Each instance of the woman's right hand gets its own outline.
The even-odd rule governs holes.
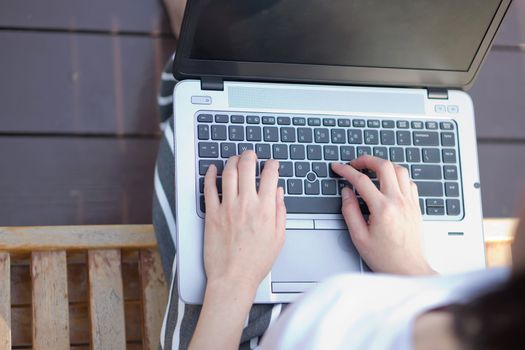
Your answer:
[[[364,260],[373,271],[378,272],[411,275],[423,275],[436,273],[429,265],[424,255],[422,245],[422,219],[419,206],[419,200],[417,186],[411,181],[407,169],[384,159],[366,155],[358,158],[348,164],[332,163],[332,170],[350,182],[359,193],[368,206],[370,213],[368,223],[364,218],[361,212],[357,198],[350,188],[344,188],[342,194],[342,213],[348,226],[352,241]],[[380,185],[380,190],[375,186],[368,176],[358,170],[367,169],[376,172]]]

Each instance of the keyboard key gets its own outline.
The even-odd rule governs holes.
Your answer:
[[[342,161],[350,161],[354,159],[355,159],[355,150],[354,146],[341,146],[340,149],[340,157]]]
[[[336,146],[325,146],[323,147],[324,155],[324,159],[327,160],[338,160],[338,147]]]
[[[328,143],[329,141],[329,130],[325,128],[316,128],[315,130],[314,128],[315,142],[318,143]]]
[[[380,126],[380,121],[378,120],[368,120],[367,124],[369,128],[379,128]]]
[[[354,119],[352,123],[353,127],[361,127],[361,128],[366,126],[365,120],[361,119]]]
[[[306,162],[295,162],[295,176],[298,177],[305,177],[306,175],[310,170],[310,163]]]
[[[323,121],[323,125],[326,126],[335,126],[336,124],[336,122],[334,118],[324,118]]]
[[[419,203],[421,215],[424,215],[425,213],[425,211],[424,202],[422,198],[419,198]]]
[[[390,130],[382,130],[380,133],[381,140],[381,144],[384,145],[394,145],[395,143],[395,136],[394,131]]]
[[[293,195],[298,195],[302,194],[302,181],[299,179],[290,179],[288,180],[287,181],[287,186],[288,194]]]
[[[221,114],[217,114],[216,116],[215,114],[215,122],[218,123],[228,123],[229,119],[228,115]]]
[[[200,177],[199,180],[199,191],[200,193],[204,193],[204,177]],[[222,193],[222,183],[221,178],[217,178],[216,180],[216,184],[218,193]]]
[[[320,126],[321,124],[321,119],[319,118],[308,118],[308,125],[311,126]]]
[[[306,158],[305,153],[305,146],[300,144],[299,145],[295,144],[294,145],[290,145],[290,159],[295,160],[303,160]]]
[[[273,158],[276,159],[288,159],[288,146],[284,144],[273,144]]]
[[[454,128],[454,127],[453,123],[449,122],[441,122],[440,124],[440,128],[443,130],[453,130]]]
[[[253,150],[253,144],[249,143],[239,143],[238,146],[238,154],[241,155],[244,151],[249,150]]]
[[[426,129],[430,130],[434,130],[438,129],[438,125],[437,122],[431,121],[425,123]]]
[[[226,159],[232,156],[236,155],[236,149],[235,143],[222,143],[220,144],[221,150],[221,157]]]
[[[341,198],[337,196],[331,197],[307,197],[301,196],[297,197],[289,196],[285,196],[284,200],[287,211],[287,213],[320,214],[331,214],[329,213],[337,214],[341,214]]]
[[[416,184],[418,188],[418,192],[419,196],[427,197],[431,196],[432,197],[436,197],[443,196],[443,186],[441,182],[418,181],[417,181],[415,181]]]
[[[364,216],[366,216],[370,215],[370,212],[368,207],[366,203],[362,198],[358,198],[358,201],[361,212]]]
[[[279,163],[279,176],[282,177],[293,177],[293,163],[288,161],[282,161],[280,162]]]
[[[218,143],[212,142],[199,142],[198,145],[198,153],[199,157],[204,158],[218,158]]]
[[[244,127],[239,125],[231,125],[228,127],[229,135],[229,140],[232,141],[243,141],[244,139]]]
[[[412,171],[412,178],[415,180],[438,180],[442,179],[441,168],[439,165],[412,165],[411,169]]]
[[[392,120],[383,120],[382,123],[382,127],[385,128],[394,128],[395,126],[395,122]]]
[[[249,141],[261,141],[261,127],[259,126],[247,126],[246,129],[246,140]]]
[[[455,140],[454,133],[450,132],[442,132],[441,135],[441,145],[447,147],[454,147],[455,145]]]
[[[354,129],[349,129],[348,132],[348,143],[351,144],[361,144],[362,142],[362,130]]]
[[[271,148],[269,144],[256,144],[255,146],[255,150],[256,154],[259,159],[267,159],[271,158]]]
[[[407,129],[409,128],[409,124],[408,121],[397,121],[397,128],[400,129]]]
[[[262,119],[262,123],[266,125],[274,125],[276,121],[275,122],[275,117],[271,116],[263,116]]]
[[[291,120],[290,117],[277,117],[277,124],[280,125],[289,125],[291,124]]]
[[[439,136],[438,132],[434,132],[428,131],[430,132],[422,131],[416,131],[418,132],[413,132],[413,144],[416,146],[439,146]]]
[[[423,129],[423,122],[419,121],[412,121],[411,124],[412,128],[415,129]]]
[[[209,125],[198,125],[198,139],[201,140],[208,140],[210,136],[210,132]]]
[[[364,138],[365,144],[374,145],[380,144],[379,143],[379,135],[377,130],[364,130]]]
[[[285,193],[286,193],[285,179],[279,178],[278,182],[277,187],[281,187],[283,188]]]
[[[305,126],[306,124],[306,118],[302,117],[294,117],[292,120],[293,125],[300,126]]]
[[[444,175],[444,179],[447,180],[457,180],[458,178],[457,167],[455,166],[444,166],[443,169]]]
[[[244,123],[244,116],[240,115],[232,115],[230,119],[231,121],[231,123],[240,124]]]
[[[319,195],[320,193],[320,185],[319,180],[316,180],[312,182],[308,181],[309,180],[304,180],[304,182],[305,194],[310,195]]]
[[[226,140],[227,138],[227,130],[225,125],[212,125],[211,128],[211,136],[212,140]]]
[[[444,201],[443,199],[433,198],[429,198],[427,199],[426,200],[426,206],[429,207],[443,207],[444,205]]]
[[[387,160],[388,160],[388,151],[386,147],[375,147],[374,146],[373,151],[374,156]]]
[[[201,175],[205,175],[210,165],[213,164],[216,166],[218,175],[222,175],[223,167],[224,169],[224,164],[222,160],[199,160],[199,174]]]
[[[456,199],[448,199],[447,198],[446,203],[447,214],[455,216],[460,214],[461,210],[460,203],[460,201]]]
[[[348,119],[340,118],[342,119],[338,119],[338,126],[341,127],[349,127],[351,126],[351,122],[350,119]]]
[[[281,142],[294,142],[296,141],[295,134],[295,128],[291,127],[282,127],[281,129],[280,127]]]
[[[360,146],[358,147],[357,148],[357,157],[359,157],[365,155],[372,155],[372,152],[371,147],[364,146]]]
[[[391,147],[390,150],[390,160],[397,163],[405,161],[404,152],[403,148],[399,147]]]
[[[409,131],[397,131],[396,135],[397,137],[397,145],[411,145],[411,135]]]
[[[326,177],[328,176],[327,163],[321,162],[313,162],[312,165],[312,170],[317,176],[318,177]]]
[[[351,184],[348,181],[344,180],[339,180],[338,183],[338,193],[341,194],[344,187],[347,187],[351,189],[353,188]]]
[[[298,142],[305,143],[310,143],[313,141],[312,130],[311,128],[304,128],[301,127],[297,128],[297,138]]]
[[[264,127],[263,129],[263,133],[264,141],[269,142],[278,142],[279,140],[279,132],[278,127]]]
[[[423,148],[422,151],[422,158],[424,163],[439,163],[440,161],[440,153],[439,149],[435,148]]]
[[[197,118],[197,121],[200,122],[204,122],[209,123],[213,122],[213,116],[210,114],[199,114]]]
[[[322,180],[321,184],[322,192],[323,195],[336,195],[337,193],[337,184],[335,180]]]
[[[421,161],[420,152],[421,151],[417,148],[406,148],[406,158],[407,162],[409,162],[416,163]]]
[[[307,148],[307,159],[312,160],[321,160],[322,158],[322,150],[321,146],[317,145],[308,145]]]
[[[441,216],[445,214],[444,211],[444,207],[427,207],[427,211],[426,209],[427,215],[428,215],[439,216],[437,215]]]
[[[250,115],[246,117],[246,120],[247,124],[259,124],[260,122],[260,118],[261,117],[257,116]]]
[[[456,153],[454,149],[444,149],[442,150],[442,154],[443,162],[446,163],[456,163]]]
[[[448,197],[459,197],[459,184],[454,182],[446,182],[445,185],[445,195]]]
[[[346,143],[346,133],[344,129],[331,129],[331,142],[337,144],[342,144]]]

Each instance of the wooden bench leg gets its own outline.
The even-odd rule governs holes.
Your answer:
[[[33,252],[31,262],[32,293],[33,335],[33,348],[36,350],[54,350],[69,349],[70,345],[69,332],[69,310],[67,284],[67,260],[65,251],[50,252]]]
[[[11,317],[10,276],[10,253],[0,252],[0,350],[11,350]]]
[[[120,250],[111,249],[113,250],[88,250],[89,287],[89,297],[92,345],[92,350],[126,350],[126,344],[124,309],[123,286],[121,268],[121,255]]]

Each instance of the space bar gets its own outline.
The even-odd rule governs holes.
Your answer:
[[[323,214],[328,214],[332,213],[341,214],[341,197],[301,197],[285,196],[284,200],[287,211],[287,213]]]

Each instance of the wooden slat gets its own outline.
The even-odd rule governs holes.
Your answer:
[[[140,253],[141,289],[143,294],[144,330],[144,349],[151,350],[155,350],[159,348],[159,336],[162,325],[163,315],[165,311],[168,295],[168,291],[164,277],[160,256],[156,250],[148,249],[142,249]]]
[[[0,350],[11,350],[11,308],[10,285],[10,257],[9,253],[3,252],[0,251]]]
[[[157,104],[157,96],[160,74],[165,63],[175,49],[175,39],[128,36],[90,35],[86,34],[0,31],[0,46],[9,48],[0,54],[0,93],[2,100],[0,132],[67,133],[142,134],[159,134],[159,120]]]
[[[126,344],[125,325],[123,291],[121,269],[121,256],[119,250],[89,250],[88,255],[89,276],[90,288],[90,310],[92,341],[92,350],[121,349],[126,349]]]
[[[55,252],[33,252],[32,257],[31,275],[33,284],[32,293],[33,337],[33,348],[36,350],[55,350],[68,349],[70,344],[69,331],[68,295],[67,288],[67,261],[65,251],[57,251]]]
[[[101,225],[99,226],[62,226],[40,227],[0,227],[0,250],[7,249],[11,251],[54,250],[82,250],[100,248],[106,249],[117,248],[124,248],[128,249],[135,248],[156,247],[156,242],[152,225]]]

